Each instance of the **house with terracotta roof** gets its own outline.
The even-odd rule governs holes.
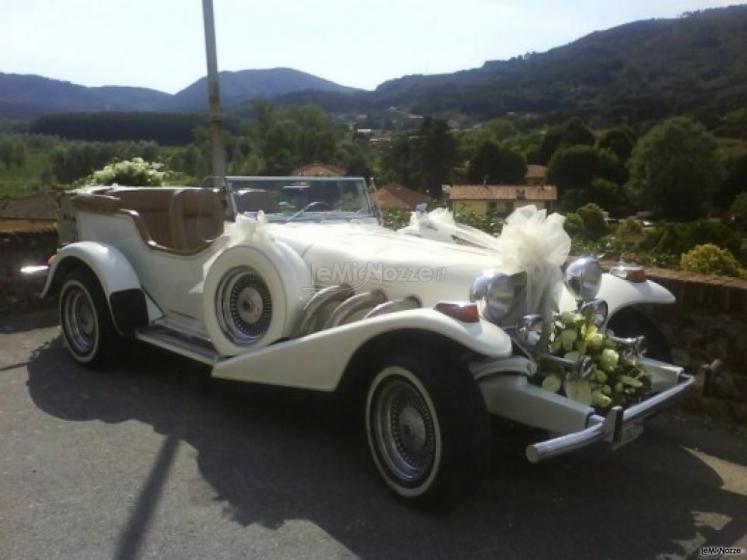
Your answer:
[[[462,185],[452,187],[449,192],[449,197],[452,209],[456,213],[472,213],[482,215],[489,213],[498,216],[507,216],[517,208],[531,204],[535,205],[539,209],[545,209],[552,211],[557,200],[557,187],[550,185]]]
[[[343,168],[330,164],[312,163],[296,169],[292,173],[293,176],[315,177],[323,177],[327,176],[336,177],[340,177],[345,175],[345,171]]]
[[[374,196],[377,206],[381,209],[415,210],[417,205],[423,203],[430,203],[431,199],[428,195],[413,190],[398,184],[391,183],[378,188],[374,194]]]

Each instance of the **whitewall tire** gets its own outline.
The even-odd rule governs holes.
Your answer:
[[[366,405],[366,425],[370,449],[374,463],[387,484],[396,493],[406,498],[415,498],[427,493],[438,473],[442,449],[441,432],[435,408],[427,391],[417,377],[409,370],[399,366],[392,366],[384,369],[376,376],[369,388]]]
[[[469,372],[450,358],[450,352],[441,353],[430,348],[415,347],[392,352],[377,360],[371,371],[366,393],[365,422],[368,443],[373,462],[387,486],[400,498],[416,506],[448,508],[463,500],[476,490],[488,467],[490,451],[490,423],[481,392]]]

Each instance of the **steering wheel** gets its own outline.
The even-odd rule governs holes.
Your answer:
[[[289,222],[302,215],[306,212],[314,208],[319,207],[325,207],[330,210],[332,210],[332,206],[328,203],[324,201],[312,201],[303,208],[291,216],[286,222]]]

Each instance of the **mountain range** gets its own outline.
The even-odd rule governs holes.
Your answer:
[[[207,88],[205,76],[173,95],[152,89],[122,86],[89,87],[39,76],[0,73],[0,116],[11,118],[23,118],[36,116],[44,113],[90,111],[196,111],[207,110]],[[307,73],[287,68],[264,69],[220,72],[221,101],[226,108],[251,99],[274,98],[288,93],[312,90],[319,92],[351,93],[355,90]]]
[[[393,106],[422,114],[466,114],[479,119],[513,113],[595,114],[636,119],[655,118],[664,114],[691,111],[726,111],[747,106],[747,4],[690,13],[678,18],[643,20],[592,33],[569,44],[541,53],[530,53],[507,60],[486,62],[482,67],[441,75],[411,75],[385,82],[372,91],[355,90],[300,71],[284,68],[220,73],[223,106],[229,109],[258,98],[270,98],[284,104],[315,103],[332,112],[381,110]],[[201,111],[207,108],[207,90],[204,77],[174,95],[143,88],[117,87],[87,87],[42,77],[0,73],[0,117],[29,117],[50,112],[119,110],[138,111]]]

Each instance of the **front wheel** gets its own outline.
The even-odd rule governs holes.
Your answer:
[[[455,364],[449,368],[449,359],[437,359],[431,354],[409,352],[396,354],[380,361],[376,367],[367,391],[366,408],[366,427],[369,446],[376,467],[390,489],[399,497],[415,505],[428,507],[447,508],[465,499],[476,490],[489,465],[490,447],[490,424],[483,397],[473,378],[466,369]]]

